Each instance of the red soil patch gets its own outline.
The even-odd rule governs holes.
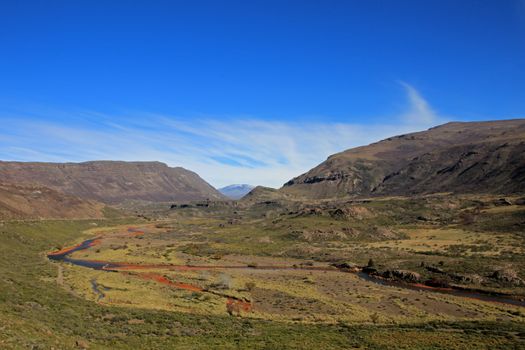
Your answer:
[[[252,306],[250,302],[243,300],[230,297],[228,297],[226,301],[226,306],[227,312],[231,315],[236,315],[234,314],[240,315],[242,311],[246,312],[250,312],[252,308]]]
[[[201,287],[185,283],[179,282],[174,282],[159,274],[151,273],[143,273],[138,275],[140,276],[140,277],[147,280],[153,280],[159,283],[173,287],[186,290],[197,292],[202,292],[203,290]]]

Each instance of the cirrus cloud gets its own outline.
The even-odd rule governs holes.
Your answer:
[[[349,148],[368,144],[393,135],[416,131],[433,126],[447,119],[437,114],[415,88],[408,84],[401,83],[406,90],[409,104],[407,111],[390,119],[391,123],[383,124],[271,121],[255,117],[221,118],[205,117],[190,121],[186,118],[148,113],[127,113],[123,115],[108,115],[96,112],[61,112],[62,118],[49,118],[49,111],[44,116],[37,113],[0,114],[0,118],[3,126],[0,132],[0,159],[7,160],[63,162],[97,160],[162,161],[171,166],[181,166],[194,171],[214,186],[219,187],[235,183],[245,183],[278,187],[288,180],[306,171],[326,159],[329,155]]]

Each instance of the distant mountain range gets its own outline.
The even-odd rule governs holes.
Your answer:
[[[458,122],[448,123],[425,131],[392,137],[370,145],[347,150],[331,156],[324,162],[304,174],[289,181],[281,188],[280,192],[310,199],[326,199],[349,196],[406,195],[446,192],[463,193],[510,193],[525,192],[525,119],[482,122]]]
[[[243,197],[247,194],[253,189],[256,187],[251,185],[245,184],[234,184],[218,189],[218,191],[227,197],[233,199],[239,199]]]

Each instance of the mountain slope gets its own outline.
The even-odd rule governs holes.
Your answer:
[[[219,189],[217,190],[227,197],[233,199],[239,199],[241,198],[250,192],[255,186],[250,185],[246,184],[234,184]]]
[[[241,199],[240,203],[251,204],[266,201],[268,202],[287,199],[289,196],[279,190],[273,188],[262,186],[257,186]]]
[[[347,196],[390,195],[405,195],[449,191],[461,193],[470,192],[512,193],[525,191],[525,119],[499,121],[459,123],[449,123],[424,131],[394,137],[366,146],[354,148],[331,156],[324,162],[306,173],[291,180],[282,187],[281,191],[310,198],[329,198]]]
[[[33,184],[45,186],[67,194],[73,195],[85,199],[91,199],[110,204],[118,203],[128,200],[163,201],[219,199],[224,198],[218,191],[206,182],[195,173],[180,167],[172,168],[160,162],[93,161],[82,163],[35,163],[13,162],[0,162],[0,179],[6,182],[20,184]]]
[[[26,186],[0,183],[0,220],[21,219],[31,219],[52,218],[57,219],[100,218],[104,217],[103,210],[106,205],[93,201],[85,201],[73,196],[63,194],[57,191],[41,186]]]

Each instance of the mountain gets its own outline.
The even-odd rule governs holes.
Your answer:
[[[294,201],[295,197],[280,190],[273,188],[262,186],[256,186],[247,194],[240,200],[240,204],[250,205],[258,203],[266,203],[268,204],[276,202]]]
[[[86,201],[70,195],[66,195],[54,190],[41,186],[19,185],[0,183],[0,220],[25,219],[40,219],[44,218],[65,219],[94,218],[103,218],[105,205],[94,201]]]
[[[94,200],[109,204],[115,204],[130,200],[159,201],[200,200],[210,199],[217,200],[224,199],[224,196],[195,173],[180,167],[172,168],[163,163],[157,162],[90,161],[92,162],[76,163],[0,162],[0,179],[4,182],[45,186],[60,192],[84,199]]]
[[[245,184],[234,184],[219,189],[217,190],[227,197],[233,199],[239,199],[243,197],[251,191],[251,190],[256,187],[251,185]]]
[[[405,195],[444,192],[469,193],[477,192],[492,193],[510,193],[525,192],[525,119],[482,122],[452,122],[425,131],[392,137],[370,145],[354,148],[331,156],[324,162],[306,173],[291,180],[282,187],[282,192],[309,198],[321,199],[348,196],[394,195]]]

